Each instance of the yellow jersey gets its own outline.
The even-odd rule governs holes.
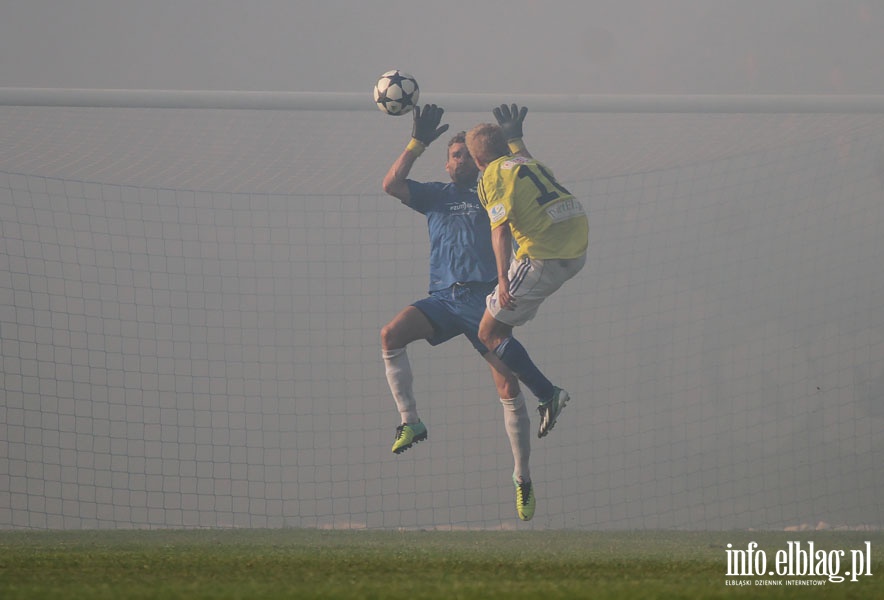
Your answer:
[[[588,220],[582,205],[571,193],[557,182],[549,168],[533,159],[520,156],[504,156],[490,163],[482,173],[477,189],[480,200],[488,213],[492,229],[508,223],[514,239],[518,246],[515,257],[519,259],[526,257],[537,259],[567,259],[576,258],[584,254],[588,245]]]

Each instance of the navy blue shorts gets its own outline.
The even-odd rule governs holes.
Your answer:
[[[428,319],[433,326],[434,334],[427,340],[433,347],[462,334],[467,337],[477,351],[484,356],[489,350],[479,341],[478,334],[479,324],[485,311],[487,297],[495,287],[496,282],[482,283],[456,284],[446,289],[432,292],[428,297],[413,303]]]

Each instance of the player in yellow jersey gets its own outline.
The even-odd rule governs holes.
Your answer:
[[[497,285],[487,299],[485,312],[479,325],[479,337],[484,345],[498,355],[506,366],[519,376],[530,359],[525,349],[512,338],[513,327],[529,322],[535,315],[541,303],[581,270],[585,264],[588,241],[588,221],[582,205],[571,193],[557,182],[551,170],[531,156],[522,141],[522,125],[528,109],[514,104],[496,107],[493,112],[499,124],[483,123],[470,130],[466,137],[467,148],[481,172],[477,192],[489,216],[498,277]],[[538,394],[540,419],[538,437],[544,437],[552,428],[570,397],[565,390],[555,386],[547,399]]]

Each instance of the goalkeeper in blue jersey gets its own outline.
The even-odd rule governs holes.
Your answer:
[[[399,454],[418,442],[427,439],[427,428],[419,418],[413,391],[413,376],[406,350],[407,344],[424,338],[433,346],[463,334],[492,366],[491,372],[504,410],[505,428],[511,444],[515,465],[513,479],[516,486],[517,511],[520,519],[529,520],[534,515],[535,501],[529,468],[530,442],[530,421],[518,378],[480,341],[478,332],[488,296],[495,287],[497,275],[488,216],[479,201],[476,188],[478,168],[466,149],[464,132],[457,134],[449,141],[445,167],[451,181],[421,183],[407,178],[412,166],[428,145],[448,129],[448,124],[440,126],[443,108],[426,104],[423,109],[415,107],[412,139],[384,177],[383,190],[409,207],[426,216],[431,244],[429,295],[402,309],[380,332],[387,379],[401,417],[392,448],[393,453]],[[548,381],[532,363],[523,380],[532,391]]]
[[[511,336],[514,326],[522,325],[534,317],[541,303],[584,267],[588,242],[588,221],[581,203],[557,182],[549,168],[531,157],[522,140],[522,125],[528,109],[514,104],[493,109],[498,124],[484,123],[472,128],[466,135],[466,144],[481,173],[478,185],[478,195],[489,216],[496,262],[497,286],[490,296],[479,329],[480,341],[497,355],[506,366],[524,380],[523,373],[530,373],[534,367],[524,348]],[[570,397],[567,392],[546,382],[542,388],[532,389],[540,401],[538,437],[544,437],[552,428]]]

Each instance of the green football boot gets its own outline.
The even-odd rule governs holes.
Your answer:
[[[420,420],[417,423],[409,424],[404,423],[397,427],[396,434],[392,448],[392,453],[399,454],[410,448],[415,444],[419,442],[427,439],[427,428]]]
[[[523,521],[530,521],[534,515],[536,502],[532,483],[530,481],[526,482],[519,482],[513,475],[513,480],[516,490],[516,506],[518,517]]]

